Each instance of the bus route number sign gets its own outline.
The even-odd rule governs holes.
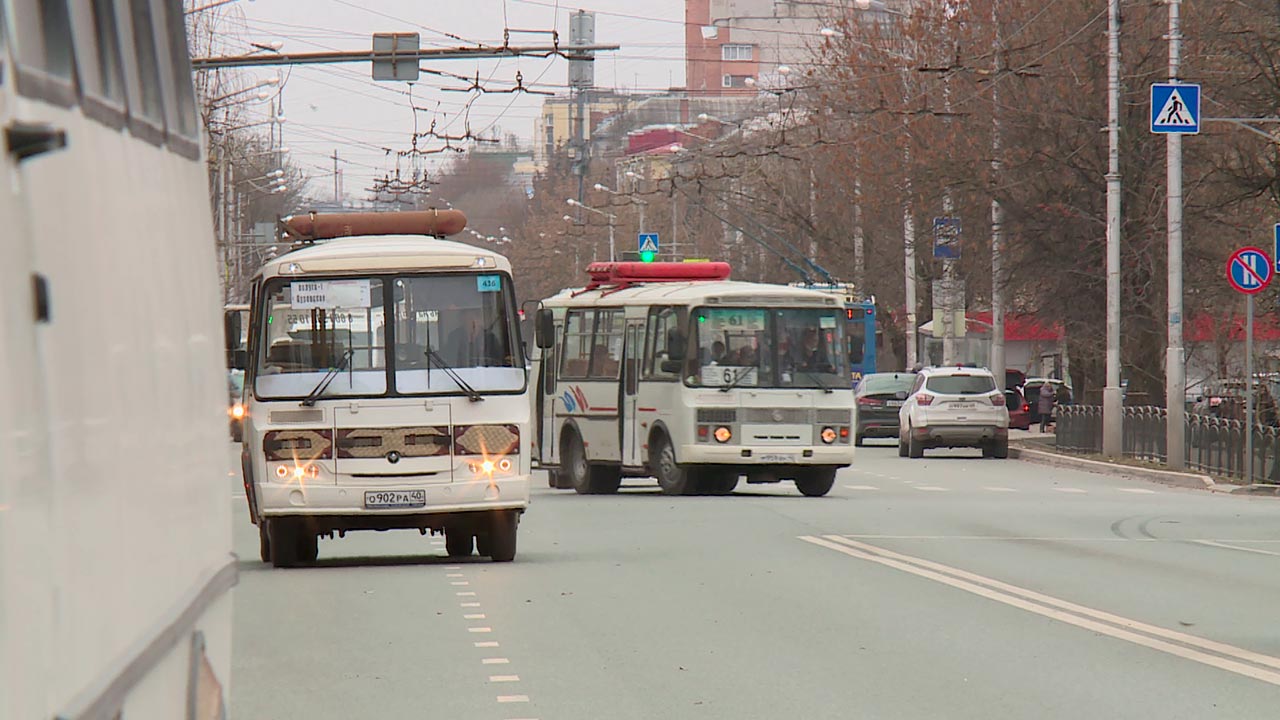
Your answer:
[[[703,386],[713,386],[742,385],[754,386],[758,383],[757,376],[757,367],[708,365],[703,367],[701,381]]]

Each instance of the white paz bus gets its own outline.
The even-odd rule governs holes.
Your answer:
[[[744,475],[749,484],[791,480],[804,496],[823,496],[831,489],[837,470],[852,463],[854,451],[850,439],[852,394],[843,340],[844,310],[837,297],[805,289],[728,280],[730,269],[726,263],[595,263],[587,269],[592,281],[583,289],[568,290],[543,301],[536,319],[537,369],[537,452],[540,464],[551,472],[551,485],[589,493],[616,492],[623,476],[655,477],[664,493],[677,494],[730,494]]]
[[[433,211],[299,216],[286,222],[296,248],[264,265],[252,284],[248,349],[239,351],[235,364],[245,367],[242,468],[251,521],[259,527],[261,559],[278,567],[311,562],[318,557],[318,538],[359,530],[412,529],[444,533],[449,555],[466,557],[474,550],[499,562],[515,558],[518,521],[529,502],[530,443],[527,366],[519,338],[510,264],[505,256],[441,238],[462,231],[466,220],[459,211]]]

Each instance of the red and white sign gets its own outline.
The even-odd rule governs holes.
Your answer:
[[[1261,249],[1254,247],[1248,247],[1237,250],[1227,262],[1227,279],[1234,289],[1245,294],[1255,294],[1267,288],[1273,278],[1273,270],[1270,258]]]

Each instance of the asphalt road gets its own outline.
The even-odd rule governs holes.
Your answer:
[[[236,607],[233,719],[460,718],[488,719],[821,718],[1280,718],[1280,499],[1230,496],[938,451],[912,462],[888,446],[865,449],[827,499],[803,498],[790,485],[740,486],[734,497],[665,498],[648,482],[631,483],[618,496],[582,496],[540,487],[521,527],[519,555],[515,563],[449,562],[440,539],[409,533],[360,533],[321,542],[318,567],[275,571],[257,561],[257,538],[237,497],[236,549],[242,560]]]

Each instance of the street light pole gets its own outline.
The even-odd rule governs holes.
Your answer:
[[[1166,362],[1166,401],[1167,415],[1166,438],[1166,464],[1173,469],[1182,469],[1185,465],[1185,377],[1182,323],[1183,297],[1182,256],[1183,204],[1182,162],[1182,136],[1176,132],[1167,135],[1168,233],[1168,344]],[[1169,18],[1169,70],[1170,82],[1177,82],[1180,68],[1181,35],[1180,30],[1180,0],[1168,0]]]
[[[1121,365],[1120,359],[1121,225],[1121,207],[1122,201],[1119,147],[1120,79],[1119,0],[1109,0],[1108,56],[1109,134],[1109,165],[1106,177],[1107,188],[1106,261],[1106,379],[1103,395],[1103,456],[1117,459],[1123,453],[1123,402],[1120,383]]]

